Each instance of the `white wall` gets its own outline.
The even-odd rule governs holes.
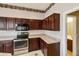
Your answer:
[[[44,13],[34,12],[25,11],[12,9],[6,8],[0,8],[0,16],[9,17],[24,18],[29,19],[43,19],[44,15]]]

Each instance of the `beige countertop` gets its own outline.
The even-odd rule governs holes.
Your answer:
[[[33,35],[29,35],[29,38],[40,38],[49,44],[51,43],[55,43],[60,41],[56,39],[47,35],[43,34],[35,34]],[[0,41],[8,40],[12,40],[16,38],[14,37],[0,37]]]
[[[0,56],[11,56],[11,53],[0,53]]]
[[[40,38],[45,41],[45,42],[49,44],[53,43],[60,42],[60,41],[54,38],[44,34],[40,34],[42,35],[30,35],[29,38]]]
[[[13,38],[15,37],[0,37],[0,41],[11,40],[15,39]]]

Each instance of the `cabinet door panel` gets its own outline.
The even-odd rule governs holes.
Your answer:
[[[39,20],[30,20],[30,29],[33,30],[38,30],[42,28],[41,21]]]
[[[55,17],[51,16],[49,17],[49,21],[48,25],[49,23],[49,28],[50,30],[54,30],[54,18]]]
[[[6,18],[2,17],[0,17],[0,30],[6,30],[7,28],[7,23]]]
[[[42,28],[46,30],[48,30],[59,31],[60,29],[60,14],[56,13],[53,14],[49,16],[43,20]]]
[[[4,52],[4,50],[3,41],[0,41],[0,52]]]
[[[4,44],[4,52],[7,53],[12,53],[12,47],[13,49],[12,45],[12,41],[5,41]]]
[[[15,24],[22,24],[22,19],[20,19],[16,18],[15,20]]]
[[[47,48],[47,43],[44,42],[44,48],[43,46],[44,54],[46,57],[48,53]]]
[[[55,22],[55,30],[60,30],[60,15],[59,14],[55,14],[54,16]]]
[[[43,25],[42,26],[45,31],[47,28],[46,24],[47,26],[47,21],[45,20],[43,20]]]
[[[44,46],[44,43],[42,39],[40,39],[40,48],[43,53],[44,53],[44,48],[43,50]]]
[[[28,24],[29,26],[29,19],[22,19],[22,24]]]
[[[7,18],[7,30],[14,30],[15,28],[15,19],[13,18]]]
[[[39,38],[30,38],[29,41],[29,51],[32,51],[40,49],[39,44]]]

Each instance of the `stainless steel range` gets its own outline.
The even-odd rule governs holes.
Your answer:
[[[28,52],[28,39],[29,33],[27,32],[20,32],[17,34],[17,38],[15,39],[14,40],[14,54],[12,55],[16,55],[26,53]]]

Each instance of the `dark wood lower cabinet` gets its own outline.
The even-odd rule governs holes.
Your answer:
[[[4,41],[0,41],[1,45],[0,43],[0,52],[7,53],[12,53],[12,48],[13,50],[12,45],[12,41],[11,40],[8,40]]]
[[[2,41],[0,41],[0,52],[1,52],[5,51],[4,50],[3,51],[4,47],[2,43]]]
[[[40,49],[39,40],[39,38],[30,38],[29,41],[29,45],[28,45],[29,47],[28,51],[29,49],[29,52],[33,51],[38,50]]]
[[[53,43],[49,44],[44,41],[43,39],[39,38],[30,38],[29,41],[29,51],[33,51],[41,49],[42,53],[43,51],[44,56],[60,56],[60,42]]]
[[[12,53],[12,41],[6,41],[4,44],[4,52],[7,53]]]
[[[40,48],[42,52],[43,52],[45,56],[60,56],[60,43],[59,42],[50,44],[48,44],[44,41],[41,39],[40,42]]]

